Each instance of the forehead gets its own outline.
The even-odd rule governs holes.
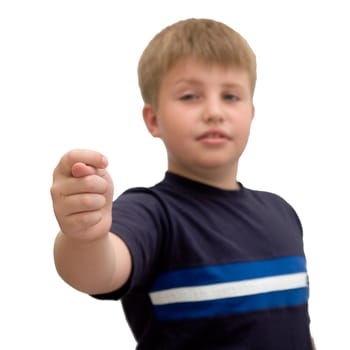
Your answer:
[[[246,70],[236,66],[224,66],[217,63],[209,63],[189,58],[191,59],[184,59],[178,62],[166,72],[162,79],[161,88],[169,85],[190,84],[194,85],[217,84],[230,86],[237,85],[248,88],[250,88],[248,72]]]

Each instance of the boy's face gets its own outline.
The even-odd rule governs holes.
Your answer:
[[[234,187],[233,183],[236,177],[238,161],[246,145],[254,112],[248,74],[243,70],[199,63],[191,58],[180,62],[170,70],[161,83],[157,109],[146,104],[143,111],[145,122],[151,134],[162,139],[166,147],[168,156],[168,170],[195,180],[213,183],[223,187]]]

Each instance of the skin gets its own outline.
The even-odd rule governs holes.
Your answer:
[[[144,120],[149,131],[154,137],[160,137],[163,141],[167,150],[168,158],[168,169],[173,172],[186,177],[218,187],[228,189],[234,189],[238,187],[236,180],[238,161],[247,143],[251,124],[254,114],[254,109],[248,75],[245,71],[239,69],[225,68],[215,65],[209,66],[190,59],[178,63],[164,78],[160,87],[159,102],[156,108],[148,104],[144,106],[143,112]]]
[[[106,168],[108,164],[107,159],[99,153],[91,150],[72,150],[63,156],[54,171],[51,192],[55,214],[61,229],[56,238],[54,246],[54,258],[57,271],[62,278],[69,284],[80,291],[91,294],[96,294],[111,291],[123,285],[127,280],[131,270],[131,256],[124,242],[115,235],[109,232],[112,218],[111,214],[113,191],[113,184]]]

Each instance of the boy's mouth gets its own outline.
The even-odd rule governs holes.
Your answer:
[[[209,147],[217,147],[225,145],[230,139],[230,138],[226,133],[219,129],[212,129],[200,134],[196,141],[198,141],[202,144]]]
[[[228,140],[230,139],[228,135],[224,132],[221,130],[216,129],[214,130],[210,130],[203,133],[196,139],[199,140],[211,140],[209,139],[217,140],[224,139]]]

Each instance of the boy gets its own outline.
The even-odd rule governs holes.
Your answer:
[[[171,25],[155,36],[142,54],[138,69],[140,89],[144,100],[143,119],[151,135],[162,139],[168,155],[168,168],[163,181],[150,188],[129,189],[112,203],[113,185],[107,170],[107,159],[99,153],[88,150],[73,150],[64,155],[55,170],[51,191],[55,213],[61,229],[55,241],[54,254],[57,271],[65,281],[77,289],[101,299],[121,299],[127,319],[140,349],[206,349],[311,350],[312,346],[309,328],[308,303],[308,283],[300,222],[292,207],[279,197],[271,193],[249,190],[236,180],[238,161],[246,145],[254,113],[253,96],[256,79],[255,55],[245,40],[236,32],[222,23],[205,19],[189,19]]]

